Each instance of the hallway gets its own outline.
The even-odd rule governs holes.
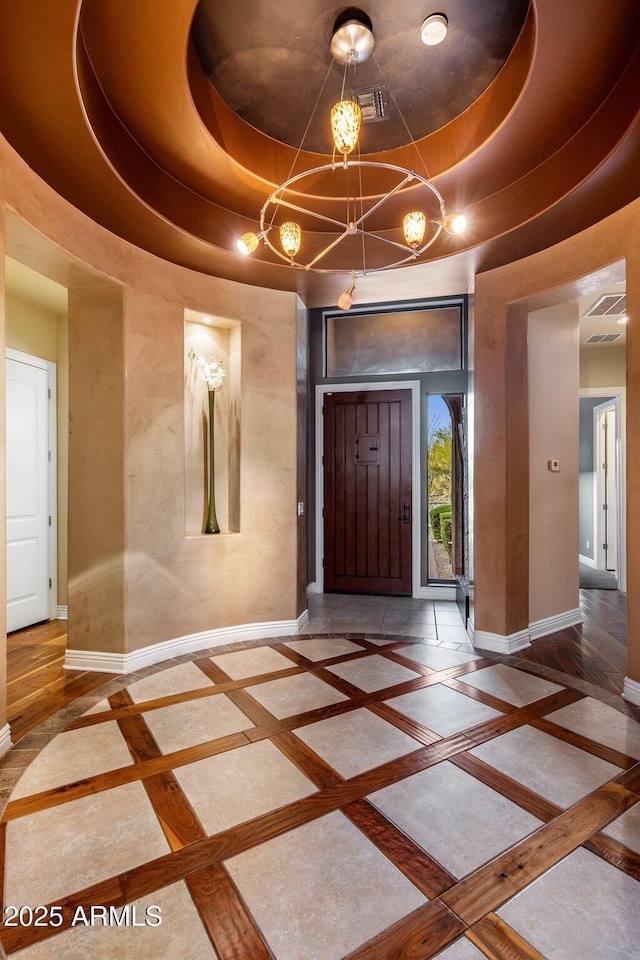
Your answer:
[[[344,629],[329,636],[290,637],[213,649],[113,680],[64,709],[23,740],[0,763],[4,789],[29,765],[3,815],[5,905],[63,905],[63,925],[4,927],[1,940],[8,955],[27,960],[60,957],[168,957],[275,960],[377,960],[408,955],[446,960],[551,960],[630,960],[639,938],[640,837],[640,729],[617,697],[516,657],[480,657],[464,642],[444,638],[455,625],[453,607],[419,604],[412,614],[425,638]],[[378,607],[377,617],[394,619],[395,601],[321,597],[324,614],[359,617],[356,607]],[[133,905],[121,926],[103,926],[100,912],[91,928],[81,919],[91,903],[120,910],[125,903]]]

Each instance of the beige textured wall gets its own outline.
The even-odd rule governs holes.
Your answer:
[[[117,287],[98,287],[69,291],[69,495],[68,630],[70,647],[97,650],[121,650],[125,639],[125,541],[124,426],[125,377],[123,358],[123,321],[122,290]]]
[[[4,141],[0,140],[0,201],[12,210],[7,215],[7,254],[69,288],[70,419],[69,482],[69,647],[77,649],[124,652],[184,635],[245,623],[288,620],[296,618],[297,530],[296,499],[296,295],[265,290],[196,273],[165,262],[120,240],[74,209],[36,177]],[[242,434],[234,440],[233,470],[241,491],[228,519],[240,532],[224,536],[185,536],[185,308],[227,319],[237,326],[229,337],[230,359],[242,373],[242,383],[235,382],[227,397],[235,417],[241,417]]]
[[[591,388],[617,386],[624,386],[626,382],[626,346],[594,347],[587,346],[580,349],[580,388]]]
[[[0,513],[0,595],[3,599],[0,603],[0,642],[4,647],[0,660],[0,730],[6,725],[7,711],[7,668],[6,645],[6,632],[6,510],[2,509]],[[4,224],[5,210],[0,204],[0,341],[4,356],[6,344],[5,338],[6,326],[5,301],[5,275],[4,271],[5,257],[5,235]],[[0,420],[0,502],[6,503],[6,415],[1,415]],[[0,409],[6,410],[6,390],[5,363],[0,373]],[[0,178],[0,192],[2,182]]]
[[[527,626],[524,615],[519,621],[504,598],[521,590],[525,570],[509,563],[510,520],[514,519],[508,508],[515,504],[515,518],[522,528],[522,507],[516,490],[521,479],[508,470],[507,436],[513,435],[521,415],[508,404],[511,361],[506,354],[507,324],[511,305],[563,287],[592,272],[625,260],[628,315],[627,340],[627,438],[628,676],[640,683],[640,485],[636,482],[640,472],[640,201],[635,202],[588,230],[535,255],[477,276],[475,322],[475,474],[474,478],[475,518],[475,629],[505,634]],[[570,295],[559,296],[558,302],[566,301]],[[529,463],[525,443],[521,449]]]
[[[6,322],[6,346],[49,361],[56,363],[57,407],[57,480],[58,530],[57,545],[58,567],[58,604],[67,605],[67,553],[68,547],[67,524],[68,442],[68,328],[66,315],[52,313],[14,294],[6,293],[5,298]]]
[[[528,323],[529,445],[529,621],[535,622],[579,607],[578,578],[578,457],[579,431],[578,414],[579,348],[578,309],[570,303],[529,313]],[[550,459],[560,460],[560,472],[550,472],[547,465]]]

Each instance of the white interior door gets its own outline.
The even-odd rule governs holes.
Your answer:
[[[618,575],[618,533],[619,515],[618,492],[619,486],[617,405],[615,401],[606,402],[594,408],[596,476],[597,480],[596,487],[597,495],[596,508],[598,536],[596,546],[597,567]]]
[[[48,435],[49,373],[47,369],[24,362],[6,358],[7,466],[7,630],[12,631],[49,618],[50,613],[49,560],[49,440]]]

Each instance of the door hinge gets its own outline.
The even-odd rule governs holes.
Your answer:
[[[603,550],[607,550],[608,548],[608,544],[603,542],[602,547]]]
[[[51,462],[51,451],[48,451],[48,461]]]
[[[51,389],[49,387],[48,390],[48,399],[51,399],[52,395],[51,393]]]
[[[52,580],[53,579],[49,578],[49,589],[52,589]]]
[[[52,524],[52,518],[50,515],[48,518],[48,525],[51,526]]]

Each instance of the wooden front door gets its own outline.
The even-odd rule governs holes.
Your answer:
[[[412,482],[411,390],[387,390],[324,394],[324,475],[325,591],[411,595],[412,589]]]

